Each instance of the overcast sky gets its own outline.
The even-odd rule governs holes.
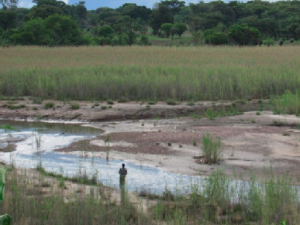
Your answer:
[[[160,0],[85,0],[86,4],[85,4],[88,10],[100,8],[98,7],[107,7],[116,8],[123,5],[125,3],[135,3],[138,5],[143,5],[149,7],[147,8],[152,8],[153,6],[156,2],[160,2]],[[19,2],[18,7],[23,8],[21,7],[29,8],[33,6],[32,0],[19,0]],[[74,4],[79,2],[79,0],[61,0],[69,4]],[[201,0],[187,0],[184,2],[189,3],[196,3],[200,1]]]

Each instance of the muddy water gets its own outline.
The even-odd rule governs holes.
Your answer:
[[[7,142],[15,141],[16,149],[10,153],[0,152],[0,159],[7,163],[14,163],[16,166],[24,168],[35,168],[40,162],[46,170],[69,176],[73,176],[85,173],[90,176],[97,175],[98,181],[111,187],[119,188],[119,178],[118,171],[122,163],[125,163],[128,170],[128,174],[126,180],[126,186],[129,191],[134,191],[147,190],[160,195],[166,189],[179,193],[186,193],[190,191],[191,184],[202,182],[201,178],[197,177],[180,175],[166,172],[157,168],[134,164],[116,160],[111,160],[107,161],[104,159],[93,157],[85,157],[54,152],[55,149],[67,146],[75,141],[92,138],[102,133],[102,131],[97,129],[75,125],[52,124],[42,123],[32,123],[10,122],[8,123],[20,131],[8,131],[0,130],[0,148],[7,147]],[[85,146],[82,146],[82,152],[86,151]],[[5,124],[5,121],[0,124]]]

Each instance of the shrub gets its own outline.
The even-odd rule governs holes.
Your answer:
[[[107,106],[101,106],[102,111],[103,110],[107,109]]]
[[[148,101],[148,105],[155,105],[156,103],[156,101]]]
[[[32,103],[35,104],[42,104],[43,100],[42,98],[33,98],[32,102],[33,101]]]
[[[107,100],[107,102],[106,100],[107,104],[112,105],[114,104],[113,100]]]
[[[48,109],[56,107],[54,106],[56,105],[52,102],[48,102],[44,104],[44,109]]]
[[[284,43],[284,41],[282,40],[281,41],[280,39],[279,44],[281,47]]]
[[[273,99],[272,98],[272,102],[274,106],[274,111],[279,114],[281,113],[286,114],[296,114],[296,115],[300,113],[300,94],[298,93],[294,94],[288,91],[284,94]]]
[[[150,45],[150,43],[148,37],[144,35],[142,35],[140,40],[140,44],[143,45]]]
[[[176,105],[177,104],[175,100],[168,100],[167,103],[169,105]]]
[[[209,109],[205,112],[205,116],[211,120],[214,120],[218,115],[218,113],[211,109]]]
[[[18,109],[25,108],[25,105],[23,104],[19,105],[9,105],[8,108],[12,110]]]
[[[263,44],[267,46],[274,45],[274,40],[272,38],[268,38],[268,39],[263,40]]]
[[[122,97],[118,99],[118,103],[124,103],[129,101],[129,99],[125,97]]]
[[[194,106],[196,104],[192,101],[191,101],[187,103],[187,106]]]
[[[221,153],[221,149],[222,145],[220,139],[220,138],[213,139],[210,135],[211,134],[204,134],[202,138],[202,147],[203,155],[205,159],[205,162],[209,163],[207,164],[212,164],[216,163],[220,161]]]
[[[71,109],[76,110],[80,108],[80,105],[77,103],[72,103],[70,104],[71,108]]]

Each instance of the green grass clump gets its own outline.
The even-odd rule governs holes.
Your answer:
[[[218,112],[215,111],[211,109],[208,109],[205,113],[204,115],[206,115],[204,116],[211,120],[214,120],[217,116],[218,118]]]
[[[212,138],[210,134],[204,134],[202,137],[202,150],[205,160],[208,164],[212,164],[217,163],[219,162],[221,158],[221,154],[222,146],[220,138],[215,138],[217,139]]]
[[[158,102],[155,101],[148,101],[148,105],[154,105]]]
[[[118,103],[125,103],[131,101],[126,97],[122,96],[122,97],[118,99]]]
[[[19,105],[8,105],[8,108],[12,110],[14,110],[23,108],[27,107],[23,104]]]
[[[114,103],[114,101],[112,100],[108,100],[106,101],[108,105],[113,105]]]
[[[170,101],[169,99],[166,103],[169,105],[176,105],[177,104],[175,100],[170,99]]]
[[[48,102],[44,104],[44,109],[48,109],[56,107],[55,106],[54,102]]]
[[[286,93],[271,100],[271,104],[273,104],[275,113],[278,114],[294,114],[299,115],[300,113],[300,93],[298,92],[297,92],[294,94],[288,91]]]
[[[187,106],[194,106],[195,104],[195,102],[191,101],[187,103]]]
[[[70,103],[71,108],[72,110],[76,110],[80,108],[80,105],[77,103]]]
[[[32,101],[33,104],[42,104],[43,103],[43,99],[41,98],[33,98]]]
[[[103,110],[105,110],[109,107],[105,106],[101,106],[102,111]]]

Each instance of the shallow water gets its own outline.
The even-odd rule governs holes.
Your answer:
[[[75,125],[52,124],[42,123],[26,123],[14,122],[9,124],[20,130],[7,133],[0,129],[0,143],[4,144],[8,137],[9,138],[18,140],[22,139],[22,141],[16,142],[16,151],[9,153],[0,153],[1,159],[7,163],[14,163],[16,166],[24,168],[35,168],[41,162],[43,166],[46,170],[62,174],[66,176],[73,176],[84,173],[88,174],[88,176],[97,175],[98,181],[108,186],[118,188],[119,186],[119,176],[118,171],[122,163],[125,163],[128,173],[126,180],[126,188],[131,191],[149,190],[154,193],[161,194],[166,189],[179,193],[189,193],[190,184],[202,182],[201,177],[180,175],[166,172],[158,168],[133,164],[118,160],[109,160],[108,162],[104,159],[93,157],[84,157],[55,152],[55,149],[67,146],[76,141],[91,138],[100,134],[103,131],[92,128]],[[83,146],[83,151],[87,149]]]

